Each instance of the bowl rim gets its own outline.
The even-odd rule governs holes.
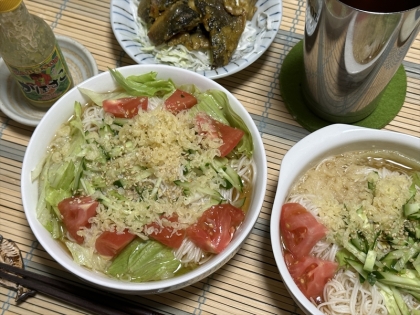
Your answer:
[[[333,124],[320,129],[310,134],[299,141],[285,154],[281,164],[278,183],[270,221],[270,233],[272,248],[278,270],[285,285],[291,296],[298,305],[305,313],[315,315],[323,315],[324,313],[318,310],[303,294],[297,286],[289,273],[284,260],[280,237],[280,230],[279,226],[281,211],[281,207],[288,193],[290,186],[307,170],[318,163],[321,159],[334,154],[359,148],[362,149],[370,147],[379,149],[383,146],[392,143],[396,148],[401,149],[410,156],[413,156],[408,152],[416,152],[420,155],[420,138],[410,135],[387,130],[381,130],[344,124]],[[295,167],[297,165],[306,165],[300,169]]]
[[[252,230],[260,214],[265,194],[267,179],[267,164],[265,152],[261,137],[255,122],[242,104],[226,89],[213,80],[191,71],[165,65],[136,65],[115,68],[125,76],[144,73],[152,71],[156,72],[158,78],[172,79],[177,86],[183,83],[194,83],[202,91],[210,89],[217,89],[225,92],[234,111],[243,118],[251,133],[254,145],[254,157],[258,179],[252,194],[253,201],[243,223],[238,229],[228,247],[221,253],[211,258],[208,262],[185,274],[169,279],[143,283],[127,282],[111,278],[105,275],[93,272],[84,267],[77,265],[69,255],[63,255],[64,249],[60,250],[58,242],[52,239],[51,235],[40,223],[36,217],[35,209],[34,196],[38,191],[36,184],[31,182],[30,175],[36,164],[43,156],[46,150],[39,150],[39,142],[43,143],[44,149],[50,142],[53,136],[49,130],[58,130],[50,125],[58,126],[69,118],[73,110],[74,100],[84,101],[88,100],[79,92],[78,87],[91,88],[97,85],[98,80],[103,80],[104,84],[95,90],[107,91],[111,88],[116,86],[109,72],[103,72],[79,84],[73,88],[51,107],[36,128],[28,144],[22,164],[21,185],[22,202],[26,218],[33,233],[38,241],[49,255],[59,264],[67,270],[92,284],[114,291],[130,294],[153,294],[163,292],[167,292],[190,285],[208,276],[221,267],[236,254]]]

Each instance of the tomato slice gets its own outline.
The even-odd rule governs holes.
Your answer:
[[[219,148],[221,157],[223,157],[230,153],[237,145],[243,137],[244,133],[242,130],[235,128],[231,127],[220,122],[216,121],[215,123],[219,133],[220,134],[223,141],[223,143]]]
[[[230,242],[236,229],[243,221],[245,216],[242,210],[229,204],[222,204],[213,206],[205,211],[203,214],[195,224],[187,228],[186,233],[190,240],[197,246],[203,250],[212,253],[219,253],[225,249]]]
[[[301,205],[297,203],[287,203],[283,205],[280,220],[280,229],[283,242],[287,250],[291,252],[296,259],[298,259],[309,254],[315,244],[326,235],[327,229],[322,224],[318,222],[314,216]]]
[[[137,115],[140,108],[145,111],[147,110],[148,106],[148,97],[126,97],[122,98],[113,100],[104,100],[102,105],[105,112],[112,113],[115,117],[122,118],[131,118]]]
[[[110,232],[112,231],[106,231],[101,234],[96,240],[95,245],[96,250],[100,255],[109,256],[113,257],[122,251],[135,237],[135,235],[128,232],[126,229],[123,233],[117,233],[116,231]]]
[[[289,271],[296,284],[302,292],[308,299],[322,297],[325,285],[329,280],[333,278],[338,268],[338,263],[324,260],[310,256],[305,256],[297,260],[293,260],[291,253],[286,253],[285,258]]]
[[[219,148],[220,156],[223,157],[230,153],[237,145],[240,141],[244,135],[244,131],[240,129],[235,128],[222,123],[212,118],[208,115],[204,113],[198,113],[195,118],[197,128],[199,133],[206,134],[210,137],[215,138],[220,138],[223,142]]]
[[[206,135],[212,138],[219,138],[219,136],[218,131],[214,122],[215,120],[213,119],[207,114],[203,112],[200,112],[196,114],[195,119],[195,124],[199,134]]]
[[[88,220],[96,215],[96,209],[99,203],[91,198],[90,196],[72,196],[74,197],[67,198],[63,200],[58,204],[58,208],[63,218],[63,223],[66,228],[68,232],[76,242],[80,244],[83,243],[84,239],[83,237],[78,235],[77,232],[83,227],[90,227]]]
[[[167,110],[171,112],[175,115],[177,114],[183,110],[189,109],[195,105],[197,104],[197,100],[195,96],[184,91],[177,89],[176,89],[174,93],[166,99],[164,103]]]
[[[163,217],[163,227],[156,222],[154,222],[146,226],[146,230],[150,228],[150,227],[154,228],[154,232],[150,233],[149,236],[155,240],[169,247],[174,248],[179,248],[181,245],[185,237],[185,229],[176,230],[170,225],[165,226],[165,220],[172,222],[178,222],[178,216],[179,215],[175,214],[169,217]]]

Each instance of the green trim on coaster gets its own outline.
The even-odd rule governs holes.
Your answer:
[[[304,101],[301,90],[304,73],[303,50],[303,41],[299,41],[289,52],[283,62],[279,77],[280,83],[280,91],[286,107],[295,120],[303,127],[311,132],[329,125],[334,124],[315,115],[307,106]],[[407,85],[407,75],[402,64],[385,89],[378,106],[368,117],[350,125],[360,126],[377,129],[381,129],[394,119],[402,107],[405,101]]]

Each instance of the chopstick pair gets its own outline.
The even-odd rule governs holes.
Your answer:
[[[98,292],[74,285],[63,281],[59,281],[36,273],[19,268],[0,262],[0,278],[4,279],[44,294],[66,303],[71,304],[85,310],[95,314],[112,315],[163,315],[159,313],[145,308],[141,305],[133,303],[129,301],[118,298],[111,294],[107,294]]]

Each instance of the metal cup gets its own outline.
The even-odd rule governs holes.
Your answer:
[[[336,123],[351,123],[364,119],[376,109],[384,90],[398,69],[406,55],[420,28],[420,6],[402,12],[386,13],[367,12],[355,9],[337,0],[307,0],[304,42],[304,57],[305,77],[303,83],[303,95],[308,106],[315,114],[324,119]]]

